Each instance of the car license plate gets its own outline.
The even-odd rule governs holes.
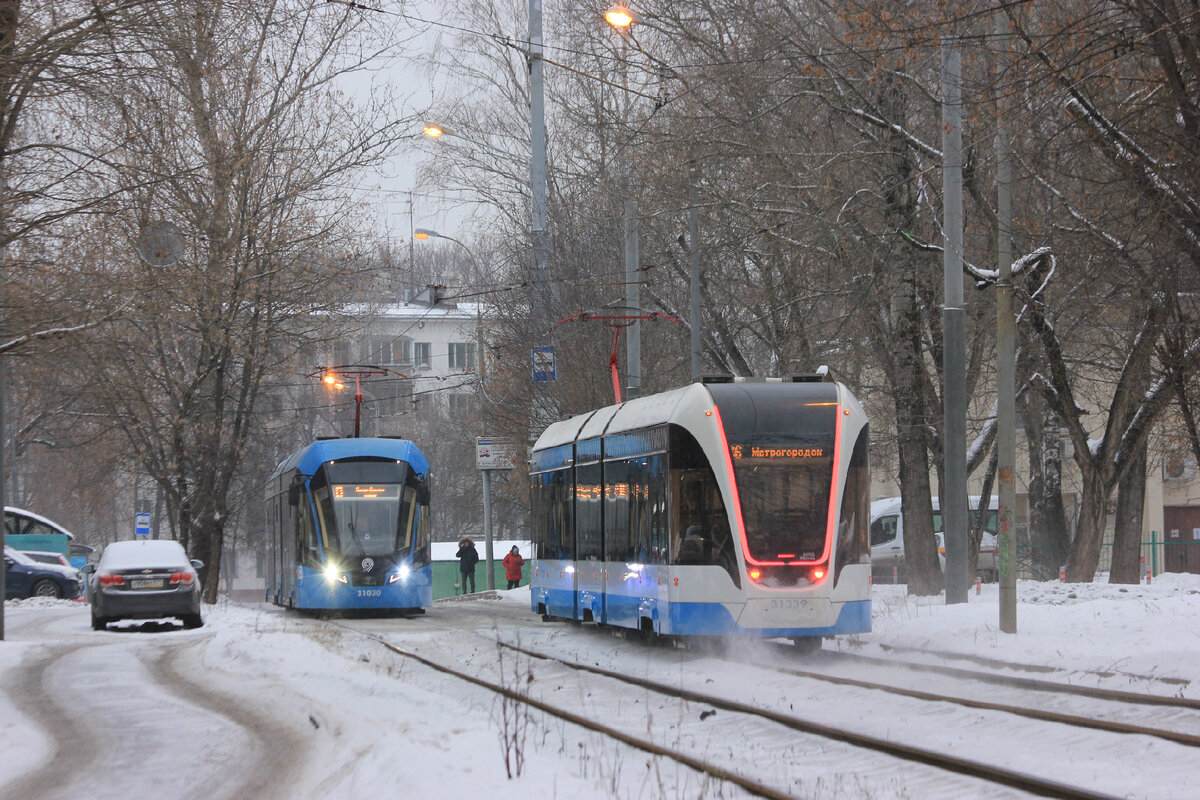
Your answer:
[[[164,580],[160,578],[158,579],[135,579],[131,581],[131,587],[134,589],[156,589],[163,588],[164,584]]]

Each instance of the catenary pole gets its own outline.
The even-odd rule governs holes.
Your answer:
[[[995,143],[997,163],[997,252],[999,278],[997,285],[997,339],[998,381],[997,386],[998,532],[999,628],[1004,633],[1017,633],[1016,573],[1016,546],[1013,522],[1015,505],[1015,368],[1016,336],[1011,265],[1013,258],[1011,190],[1012,176],[1012,151],[1009,139],[1007,91],[998,80],[997,101],[997,120]],[[1008,39],[1007,15],[1002,11],[996,17],[996,39],[1002,49],[1000,74],[1007,65]]]
[[[546,141],[544,101],[542,7],[542,0],[529,0],[529,42],[528,65],[530,80],[531,165],[530,172],[532,220],[531,228],[533,300],[532,317],[535,343],[539,346],[547,345],[550,334],[549,322],[553,317],[548,269]],[[534,381],[531,420],[534,427],[539,429],[554,419],[545,382]]]
[[[700,289],[699,228],[699,210],[698,203],[697,170],[694,163],[689,171],[689,250],[690,272],[690,324],[691,378],[692,382],[700,381],[702,368],[701,351]]]
[[[942,46],[942,78],[944,234],[944,300],[943,317],[944,357],[944,480],[942,506],[946,548],[945,587],[947,604],[966,603],[968,594],[966,462],[965,399],[965,314],[963,294],[962,118],[961,89],[961,55],[957,42],[943,41]]]
[[[493,540],[494,540],[492,520],[491,487],[490,475],[491,469],[481,469],[483,494],[483,524],[485,535],[485,555],[487,578],[486,587],[490,590],[496,589],[495,582]]]
[[[636,317],[640,312],[640,282],[638,204],[636,200],[627,199],[624,204],[624,228],[626,303],[630,314]],[[639,319],[634,319],[626,332],[626,399],[634,399],[641,394],[641,327]]]

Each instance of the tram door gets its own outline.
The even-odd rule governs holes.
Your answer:
[[[290,489],[280,496],[283,504],[280,514],[278,545],[280,554],[281,568],[279,577],[280,595],[280,602],[285,605],[293,605],[296,600],[298,567],[296,543],[299,527],[299,515],[307,506],[307,495],[304,491],[298,493],[298,504],[292,504],[293,497],[296,493]]]
[[[598,457],[594,460],[576,466],[576,551],[575,562],[578,605],[576,611],[576,619],[601,623],[605,621],[605,611],[603,543],[603,488],[601,464]]]

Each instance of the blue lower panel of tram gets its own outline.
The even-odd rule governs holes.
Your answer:
[[[322,573],[307,567],[297,567],[297,577],[295,607],[300,609],[329,610],[367,610],[421,608],[430,606],[432,602],[432,567],[427,565],[416,570],[383,577],[383,585],[371,586],[357,586],[329,577]]]

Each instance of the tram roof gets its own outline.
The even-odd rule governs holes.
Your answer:
[[[554,423],[547,427],[534,445],[533,450],[542,450],[606,434],[634,430],[671,421],[682,404],[689,402],[716,403],[719,395],[773,393],[786,386],[788,391],[825,399],[839,398],[839,384],[824,381],[802,382],[767,380],[714,383],[696,383],[608,406]]]
[[[421,475],[428,475],[429,462],[418,446],[411,440],[382,438],[345,438],[339,439],[318,440],[292,454],[278,466],[272,478],[294,468],[306,475],[312,475],[325,462],[355,457],[370,457],[392,459],[409,463],[415,472]]]
[[[691,394],[703,393],[706,400],[711,403],[711,397],[703,384],[696,383],[652,395],[635,398],[619,404],[608,406],[554,423],[547,427],[534,446],[535,450],[551,447],[601,435],[606,432],[616,432],[644,427],[668,421],[679,404]]]

